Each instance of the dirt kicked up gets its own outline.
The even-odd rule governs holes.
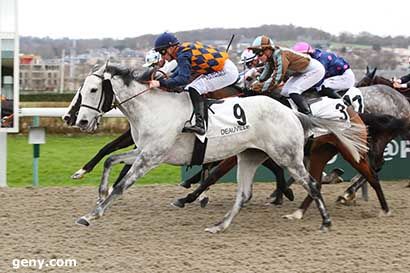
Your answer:
[[[306,195],[301,186],[294,186],[296,199],[293,203],[288,201],[280,208],[266,205],[266,198],[274,187],[267,183],[256,183],[253,189],[253,199],[246,205],[226,232],[214,235],[204,232],[205,228],[219,221],[233,204],[236,190],[236,184],[218,184],[210,190],[210,202],[206,208],[202,208],[196,203],[179,210],[169,205],[173,198],[183,196],[187,191],[177,186],[171,185],[133,187],[107,211],[103,218],[96,220],[89,228],[76,225],[75,220],[89,211],[95,204],[98,189],[87,187],[43,188],[36,189],[24,188],[0,189],[0,272],[116,272],[199,272],[345,272],[410,272],[410,188],[405,188],[407,181],[381,183],[392,211],[392,217],[378,217],[380,206],[371,188],[369,203],[359,199],[354,207],[346,207],[333,203],[349,184],[327,185],[323,186],[323,194],[333,222],[332,231],[324,234],[319,232],[321,219],[316,207],[311,207],[302,221],[282,219],[282,215],[292,213]],[[76,265],[51,266],[51,260],[76,260]],[[29,266],[29,260],[42,260],[49,263],[40,270],[37,264]]]

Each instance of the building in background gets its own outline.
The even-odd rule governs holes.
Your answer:
[[[17,0],[0,0],[0,67],[0,98],[1,102],[0,107],[0,132],[18,132],[18,113],[19,91],[19,41],[17,27]]]

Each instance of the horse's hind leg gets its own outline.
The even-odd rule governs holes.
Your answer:
[[[378,198],[384,215],[389,215],[390,211],[382,189],[381,186],[377,173],[372,169],[368,160],[367,156],[366,156],[359,161],[361,162],[357,162],[348,154],[343,152],[342,154],[345,159],[361,174],[362,174],[376,192]]]
[[[223,231],[229,227],[234,218],[239,212],[244,203],[251,198],[252,194],[252,184],[255,173],[259,165],[266,159],[266,155],[259,151],[252,150],[248,150],[238,154],[238,162],[237,179],[238,181],[236,199],[233,208],[225,215],[222,221],[218,223],[211,227],[204,229],[208,232],[215,233]]]
[[[333,145],[316,142],[312,148],[310,159],[309,169],[311,176],[319,182],[318,187],[320,190],[321,184],[321,179],[323,170],[326,164],[337,152],[336,148]],[[284,216],[285,218],[292,219],[302,219],[306,211],[309,207],[313,200],[313,199],[309,194],[303,201],[299,207],[294,213]]]
[[[80,218],[75,222],[78,224],[89,226],[92,219],[96,219],[102,216],[107,208],[111,205],[113,201],[121,195],[127,189],[139,178],[145,175],[149,171],[153,168],[157,167],[162,161],[162,158],[158,157],[152,157],[152,156],[148,158],[143,155],[145,154],[139,154],[136,158],[129,171],[121,181],[114,187],[112,191],[104,201],[98,204],[97,204],[96,208],[86,215]]]
[[[102,202],[106,197],[108,195],[109,175],[113,165],[121,163],[125,163],[125,164],[129,165],[133,163],[140,152],[139,148],[134,150],[121,154],[117,155],[113,155],[107,158],[104,164],[104,168],[99,188],[99,201],[97,202]]]
[[[306,189],[309,194],[309,197],[314,200],[317,206],[322,217],[322,224],[320,230],[324,232],[328,231],[331,225],[331,220],[327,210],[322,196],[320,190],[320,184],[308,173],[303,164],[299,165],[295,165],[292,167],[288,166],[288,170],[291,176],[295,178],[296,181],[302,182],[302,186]]]
[[[85,174],[91,172],[94,167],[100,162],[103,157],[115,151],[120,149],[125,148],[133,144],[134,144],[130,131],[130,129],[128,129],[125,133],[121,135],[117,138],[104,146],[96,155],[79,170],[74,173],[71,177],[73,179],[78,179],[82,178]]]

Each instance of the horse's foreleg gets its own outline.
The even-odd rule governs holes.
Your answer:
[[[134,143],[131,136],[130,129],[128,129],[125,133],[121,135],[117,138],[111,142],[107,144],[88,162],[79,170],[72,175],[71,178],[74,179],[78,179],[82,178],[85,174],[91,172],[94,167],[100,162],[102,158],[111,153],[117,150],[128,147]]]
[[[225,215],[222,221],[218,223],[211,227],[205,229],[206,232],[215,233],[223,231],[229,227],[234,218],[239,212],[244,203],[250,199],[252,195],[252,184],[255,173],[259,165],[266,159],[266,155],[259,151],[248,150],[241,153],[237,155],[238,161],[238,165],[237,178],[238,182],[236,198],[235,202],[232,209]]]
[[[216,161],[218,162],[207,163],[209,164],[204,164],[202,169],[195,174],[193,176],[186,180],[181,182],[180,185],[181,186],[185,188],[190,188],[191,186],[191,184],[195,184],[201,181],[201,179],[203,175],[203,169],[206,168],[213,168],[213,167],[218,165],[221,161]]]
[[[123,178],[127,173],[131,167],[133,165],[131,164],[125,164],[116,180],[113,185],[114,188]]]
[[[159,157],[147,157],[143,154],[139,154],[132,165],[130,169],[123,179],[114,187],[112,191],[104,201],[98,204],[96,208],[92,211],[86,215],[78,219],[77,223],[82,225],[89,226],[92,219],[96,219],[102,216],[107,208],[111,205],[113,201],[123,194],[123,192],[127,189],[139,178],[145,175],[149,171],[153,168],[157,167],[163,160]]]
[[[356,176],[351,179],[354,181],[353,184],[348,187],[342,195],[337,198],[336,202],[341,204],[350,205],[355,199],[355,195],[359,188],[363,186],[363,185],[366,181],[366,179],[363,175],[359,174],[356,175]]]
[[[104,164],[104,168],[99,188],[99,202],[103,201],[106,197],[108,195],[109,175],[113,165],[121,163],[125,163],[125,164],[129,165],[133,163],[140,152],[139,148],[134,150],[127,152],[123,154],[109,156],[106,160]]]
[[[172,205],[180,208],[184,207],[186,203],[191,203],[195,201],[208,187],[212,185],[236,165],[236,157],[234,156],[220,162],[218,166],[213,170],[211,172],[207,178],[191,193],[189,193],[186,197],[177,199]]]

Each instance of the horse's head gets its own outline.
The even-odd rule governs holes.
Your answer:
[[[114,100],[114,93],[111,84],[110,77],[104,77],[105,71],[106,73],[107,63],[97,69],[94,69],[86,78],[78,93],[78,98],[80,103],[76,125],[83,131],[94,131],[98,126],[99,120],[102,115],[112,109],[112,104]]]
[[[374,79],[376,74],[377,68],[374,68],[371,72],[368,65],[366,68],[366,73],[364,77],[356,84],[356,87],[360,87],[369,86],[374,84]]]

